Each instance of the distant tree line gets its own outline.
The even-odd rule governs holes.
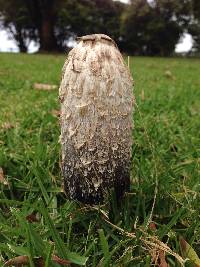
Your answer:
[[[31,39],[40,44],[40,51],[54,52],[66,50],[68,46],[69,40],[73,40],[78,36],[94,33],[105,33],[112,37],[117,43],[121,50],[130,54],[141,55],[155,55],[168,56],[173,53],[176,45],[183,33],[188,32],[193,36],[194,44],[193,48],[200,51],[200,0],[154,0],[150,1],[144,0],[131,0],[129,4],[111,0],[6,0],[0,0],[0,18],[2,27],[8,31],[10,35],[15,41],[21,52],[26,52]]]

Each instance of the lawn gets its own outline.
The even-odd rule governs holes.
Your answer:
[[[16,261],[30,261],[26,266],[66,266],[68,260],[72,266],[82,265],[87,266],[158,266],[165,267],[165,261],[171,266],[180,266],[182,259],[189,258],[185,266],[200,266],[198,256],[187,251],[188,246],[192,247],[200,257],[200,110],[200,60],[196,59],[141,58],[137,57],[130,58],[130,67],[135,83],[134,92],[137,103],[135,107],[133,139],[131,181],[131,193],[127,194],[119,207],[114,199],[102,206],[86,206],[66,199],[62,189],[62,180],[59,164],[60,156],[58,108],[59,110],[58,90],[34,90],[34,83],[59,84],[65,56],[42,55],[0,54],[0,165],[1,169],[0,182],[0,266],[6,261],[22,255],[6,266],[17,266]]]

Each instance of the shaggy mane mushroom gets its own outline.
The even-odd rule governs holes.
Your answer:
[[[59,91],[61,106],[61,135],[62,157],[62,171],[64,179],[64,189],[69,199],[75,199],[88,204],[95,204],[101,202],[109,191],[113,188],[119,198],[124,194],[124,192],[129,190],[130,182],[130,169],[132,138],[132,116],[134,100],[132,92],[133,88],[133,82],[129,71],[115,43],[110,37],[103,34],[94,34],[78,38],[78,45],[71,50],[65,63],[63,69],[62,79]]]

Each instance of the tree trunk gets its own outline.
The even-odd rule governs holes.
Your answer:
[[[54,0],[43,1],[41,0],[26,0],[27,8],[28,9],[37,30],[38,30],[40,46],[40,51],[50,51],[50,52],[54,51],[58,51],[59,49],[55,35],[54,31],[54,27],[56,18],[56,13],[58,2]]]
[[[24,44],[25,43],[20,43],[18,46],[21,53],[27,53],[28,49],[27,48]]]
[[[23,29],[22,28],[17,26],[18,25],[15,25],[16,33],[13,33],[14,37],[15,41],[16,39],[17,45],[21,53],[27,53],[28,48],[25,42],[26,42],[26,39],[23,33]]]
[[[51,16],[50,16],[43,18],[43,19],[41,23],[41,28],[39,33],[40,41],[40,51],[57,51],[59,50],[58,47],[54,33],[54,24],[53,20]]]

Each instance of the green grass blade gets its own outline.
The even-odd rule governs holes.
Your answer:
[[[105,236],[104,231],[103,229],[99,229],[98,233],[99,233],[100,240],[101,246],[104,256],[103,266],[109,266],[110,259],[110,255],[108,241],[107,241]]]
[[[45,261],[45,267],[53,266],[52,265],[51,260],[53,251],[54,249],[54,245],[53,244],[49,244],[48,250],[47,251],[47,255]]]
[[[68,251],[67,247],[62,240],[59,235],[59,233],[56,229],[53,222],[48,213],[46,207],[45,209],[43,202],[41,205],[41,212],[43,215],[48,226],[50,232],[55,242],[58,252],[62,258],[66,259],[72,262],[73,263],[80,265],[85,265],[87,260],[87,257],[81,256],[76,253],[70,252]]]

